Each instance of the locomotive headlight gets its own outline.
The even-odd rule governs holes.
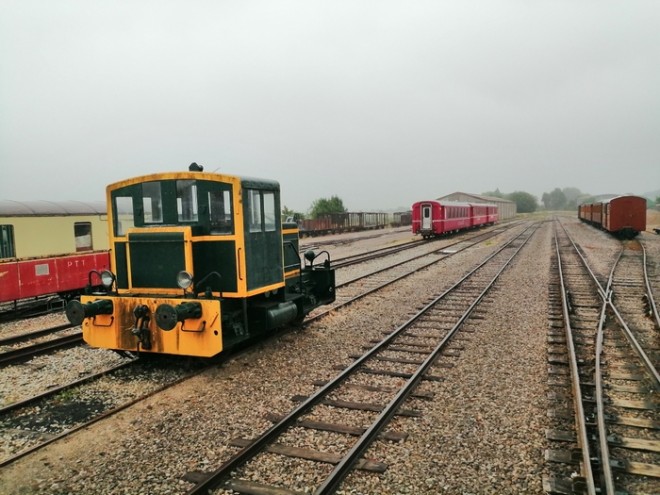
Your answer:
[[[177,283],[179,287],[185,290],[189,288],[193,283],[193,275],[185,271],[182,271],[177,274]]]
[[[115,281],[115,277],[113,273],[107,270],[105,270],[101,272],[101,281],[103,285],[107,290],[111,289]]]

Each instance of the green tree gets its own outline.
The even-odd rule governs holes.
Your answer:
[[[310,209],[310,214],[311,218],[315,219],[328,214],[348,212],[344,206],[343,201],[336,195],[328,199],[326,198],[321,198],[314,201]]]
[[[566,196],[562,190],[556,187],[552,192],[548,193],[544,193],[542,197],[542,201],[546,209],[551,210],[563,210],[566,206],[567,200]]]
[[[516,191],[507,195],[507,199],[515,202],[517,206],[517,213],[530,213],[535,212],[538,206],[536,197],[526,192],[520,191]]]
[[[566,198],[566,203],[565,208],[569,210],[575,210],[577,207],[578,201],[584,194],[577,188],[571,187],[567,187],[562,190]]]

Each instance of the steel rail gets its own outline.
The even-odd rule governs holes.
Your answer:
[[[615,315],[621,326],[625,337],[644,365],[649,373],[655,381],[655,385],[656,389],[660,388],[660,375],[649,357],[643,349],[618,310],[611,300],[606,301]]]
[[[572,245],[573,245],[583,264],[593,280],[598,286],[601,297],[609,306],[617,318],[623,330],[624,335],[633,349],[641,360],[644,365],[655,381],[656,388],[660,387],[660,375],[651,360],[642,348],[620,313],[612,301],[612,290],[608,293],[604,290],[593,272],[590,268],[586,259],[581,253],[561,222],[560,223]],[[646,260],[645,251],[643,251],[644,255],[643,258],[644,272],[646,276]],[[621,252],[612,269],[612,273],[621,256]]]
[[[338,309],[349,305],[385,287],[410,276],[419,271],[436,264],[450,256],[474,246],[477,242],[474,243],[457,250],[445,257],[434,260],[409,272],[403,274],[393,279],[387,281],[374,287],[328,309],[320,310],[322,311],[306,319],[303,323],[305,325],[317,320]],[[450,247],[466,242],[471,242],[480,237],[485,237],[489,239],[508,231],[509,229],[497,232],[490,232],[448,245],[433,251],[409,259],[363,275],[341,284],[337,285],[337,289],[354,283],[361,280],[378,274],[417,260],[424,257],[440,253]]]
[[[596,407],[598,434],[598,440],[601,456],[601,461],[602,477],[607,495],[615,495],[616,491],[614,483],[614,478],[611,467],[607,426],[605,418],[605,411],[603,387],[602,359],[604,335],[603,330],[605,322],[607,316],[606,312],[608,303],[611,299],[614,272],[623,254],[623,249],[621,249],[611,269],[606,288],[606,299],[603,303],[601,309],[597,333],[595,359],[595,372]]]
[[[132,360],[112,366],[101,371],[76,380],[67,384],[56,387],[31,397],[0,407],[0,415],[25,407],[45,398],[52,396],[69,389],[100,378],[108,374],[133,364],[138,360],[133,358]]]
[[[562,258],[560,252],[557,233],[555,231],[555,250],[558,262],[557,266],[560,283],[561,300],[567,346],[569,355],[569,365],[573,395],[573,400],[576,412],[577,441],[580,447],[582,458],[582,473],[585,480],[588,495],[596,495],[596,491],[593,473],[591,463],[591,458],[588,435],[585,420],[585,416],[576,354],[572,328],[571,328],[567,297],[567,289],[561,264]],[[599,290],[603,290],[599,283]],[[561,222],[557,222],[563,227]]]
[[[332,260],[332,266],[336,269],[349,266],[388,255],[394,254],[414,248],[418,246],[428,244],[428,241],[423,241],[417,240],[394,246],[390,246],[369,251],[354,255],[346,256],[342,258],[337,258]]]
[[[488,257],[481,263],[444,292],[429,303],[374,347],[347,367],[339,374],[324,385],[302,402],[281,420],[263,433],[251,443],[243,448],[235,455],[187,492],[187,495],[200,495],[216,488],[234,471],[251,460],[293,424],[299,418],[305,414],[313,407],[318,404],[331,392],[344,382],[346,378],[350,376],[366,361],[378,353],[400,334],[402,333],[425,313],[488,262],[526,232],[525,230]]]
[[[603,350],[603,328],[606,317],[606,309],[610,309],[618,321],[622,332],[650,375],[655,379],[655,388],[660,390],[660,375],[649,357],[644,351],[613,302],[612,297],[614,293],[613,287],[614,273],[623,254],[625,248],[621,249],[612,266],[608,280],[606,289],[603,289],[583,256],[561,222],[559,222],[581,260],[582,264],[598,287],[598,291],[603,301],[596,338],[595,365],[594,376],[596,392],[596,404],[598,439],[598,443],[601,454],[600,464],[602,471],[601,473],[607,495],[615,495],[616,491],[613,474],[611,468],[607,430],[604,410],[603,381],[602,377],[601,358]],[[643,246],[642,247],[644,253],[643,264],[645,279],[648,280],[646,275],[646,258]],[[647,292],[650,292],[650,286],[647,284]],[[579,414],[584,415],[583,411]]]
[[[78,345],[83,341],[81,332],[74,334],[65,336],[45,342],[22,348],[0,353],[0,367],[24,361],[29,359],[35,356],[51,352],[57,350],[64,349]]]
[[[0,346],[10,345],[28,340],[34,339],[39,337],[71,328],[75,326],[70,323],[66,323],[64,324],[58,325],[50,328],[29,332],[22,334],[4,338],[0,339]]]
[[[322,484],[315,490],[314,495],[329,495],[335,492],[351,470],[353,466],[375,439],[382,430],[390,421],[400,406],[409,396],[416,387],[450,339],[463,324],[499,278],[503,272],[536,232],[536,228],[513,253],[474,300],[452,328],[448,332],[431,353],[408,380],[404,386],[383,410],[376,419],[338,464]],[[478,268],[485,265],[484,261]],[[500,253],[504,248],[495,253]]]
[[[660,329],[660,316],[653,295],[652,287],[651,287],[648,275],[647,264],[647,255],[646,250],[644,244],[640,241],[639,243],[642,248],[643,254],[643,267],[646,289],[646,293],[651,311],[654,317],[657,329]]]
[[[58,434],[39,444],[19,452],[11,457],[0,460],[0,468],[7,466],[28,455],[40,450],[49,445],[69,436],[74,433],[90,426],[98,422],[114,415],[130,407],[186,380],[201,373],[203,370],[191,374],[178,379],[170,383],[165,384],[155,389],[143,396],[132,399],[127,402],[106,411],[88,421],[73,427]],[[134,364],[134,361],[128,364]]]

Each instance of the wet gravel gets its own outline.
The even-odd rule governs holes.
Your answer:
[[[413,308],[419,307],[451,284],[502,241],[492,240],[486,245],[458,254],[398,283],[396,287],[367,298],[301,329],[258,344],[227,362],[70,437],[0,470],[0,494],[182,494],[193,486],[182,478],[188,471],[211,471],[237,450],[229,442],[236,437],[253,438],[270,426],[266,413],[285,414],[292,408],[291,396],[314,392],[313,381],[335,377],[334,365],[351,363],[349,356],[404,322]],[[377,441],[365,455],[389,465],[383,475],[359,471],[350,474],[340,494],[542,494],[542,475],[548,471],[544,458],[548,386],[547,375],[548,283],[553,246],[551,224],[546,222],[522,252],[516,264],[506,270],[486,303],[487,319],[470,319],[468,337],[460,341],[459,357],[453,359],[454,367],[439,367],[432,372],[445,378],[442,382],[424,382],[421,391],[435,393],[432,400],[414,399],[404,407],[422,410],[421,418],[396,418],[389,430],[409,433],[405,442]],[[4,401],[44,385],[32,381],[61,382],[68,372],[101,366],[113,353],[85,348],[84,354],[61,359],[38,378],[7,379],[3,369],[0,393]],[[607,274],[618,242],[569,216],[564,221],[600,274]],[[268,480],[311,490],[316,480],[307,478],[309,463],[291,460],[286,469],[270,469]],[[650,257],[660,261],[660,236],[643,235]],[[325,246],[336,258],[361,248],[359,242],[334,248]],[[349,413],[346,423],[356,424],[370,420],[372,413]],[[338,450],[347,443],[342,437],[334,434]],[[381,242],[391,242],[394,237],[382,236]],[[259,463],[268,463],[272,456],[264,456]],[[322,408],[314,419],[324,420]],[[376,375],[368,383],[379,384]]]

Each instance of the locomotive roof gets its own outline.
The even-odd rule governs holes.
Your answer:
[[[17,216],[62,216],[85,215],[99,215],[107,213],[106,203],[102,201],[85,202],[79,201],[47,201],[43,200],[27,201],[0,200],[0,217]]]
[[[193,179],[228,182],[239,180],[242,187],[263,189],[280,190],[279,182],[274,180],[242,176],[222,174],[212,172],[194,171],[182,171],[180,172],[165,172],[157,173],[130,178],[108,185],[107,189],[114,189],[143,182],[154,181],[184,179]]]

